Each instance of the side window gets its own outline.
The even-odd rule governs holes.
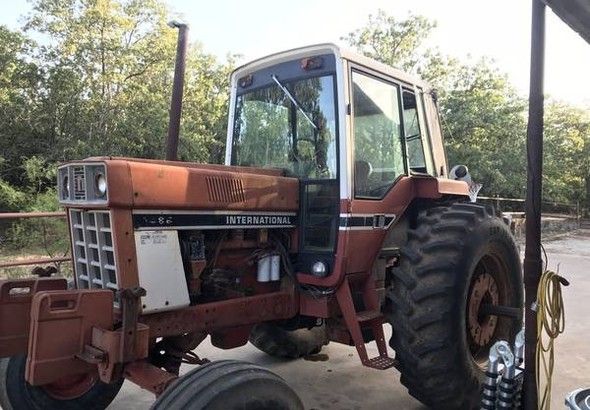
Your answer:
[[[397,86],[357,72],[352,71],[352,95],[353,105],[352,110],[354,141],[354,189],[355,197],[368,198],[381,198],[393,184],[399,176],[405,174],[403,150],[401,139],[401,126],[399,104],[399,90]]]
[[[428,145],[428,139],[423,137],[426,133],[424,124],[421,118],[423,119],[423,112],[421,104],[418,104],[414,93],[404,89],[402,95],[403,104],[404,130],[408,159],[411,170],[424,173],[433,173],[432,159],[430,153],[430,148]]]

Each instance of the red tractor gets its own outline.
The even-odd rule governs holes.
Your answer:
[[[260,367],[237,361],[207,362],[198,357],[199,345],[209,334],[213,345],[227,350],[250,342],[269,355],[294,358],[320,351],[329,341],[355,346],[362,365],[382,371],[396,366],[411,395],[433,408],[469,408],[477,405],[490,346],[500,339],[511,340],[520,328],[523,297],[519,254],[508,226],[488,207],[471,202],[465,166],[456,168],[455,179],[449,177],[434,93],[426,83],[378,62],[323,44],[283,52],[248,63],[233,72],[225,166],[168,161],[103,157],[74,161],[60,166],[58,174],[59,199],[68,214],[75,285],[57,277],[0,281],[0,358],[0,403],[4,409],[105,409],[126,378],[158,396],[153,408],[230,409],[301,409],[301,401],[281,378]],[[179,378],[180,363],[202,365]],[[375,341],[379,354],[369,358],[365,344]],[[386,342],[383,325],[392,325],[392,338]]]

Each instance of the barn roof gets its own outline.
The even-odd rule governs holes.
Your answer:
[[[560,18],[590,44],[590,0],[543,0]]]

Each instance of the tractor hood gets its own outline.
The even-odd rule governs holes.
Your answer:
[[[297,179],[284,176],[281,170],[179,162],[110,157],[94,157],[80,161],[67,163],[60,166],[58,183],[61,203],[68,206],[81,206],[129,208],[134,209],[179,209],[212,211],[221,210],[260,211],[298,211],[299,183]],[[99,177],[106,179],[106,194],[95,194]]]

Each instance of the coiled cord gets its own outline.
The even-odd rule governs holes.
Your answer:
[[[565,325],[565,317],[561,285],[567,286],[569,283],[556,272],[545,270],[540,279],[537,295],[537,335],[536,358],[536,379],[538,393],[544,392],[538,396],[538,410],[550,409],[551,399],[552,376],[554,368],[554,340],[564,331]]]

